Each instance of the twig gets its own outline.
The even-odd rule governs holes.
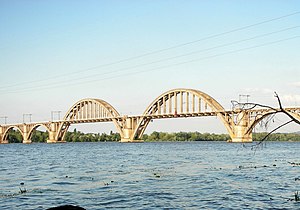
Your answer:
[[[262,139],[259,141],[259,143],[253,146],[251,147],[255,147],[254,146],[257,147],[258,146],[264,141],[274,132],[280,128],[283,127],[288,124],[294,121],[292,120],[289,121],[281,125],[274,129],[270,132]]]

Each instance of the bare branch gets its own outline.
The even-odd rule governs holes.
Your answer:
[[[260,145],[263,142],[274,132],[280,128],[292,122],[294,122],[300,125],[300,121],[287,111],[283,108],[279,95],[278,96],[277,92],[274,92],[274,97],[277,98],[279,108],[275,108],[270,106],[256,103],[242,103],[235,101],[231,101],[234,107],[238,106],[240,109],[245,110],[252,110],[257,107],[270,109],[274,111],[273,116],[277,113],[283,113],[288,116],[291,120],[281,125],[274,129],[270,132],[263,138],[262,138],[256,146]],[[268,124],[272,119],[271,117],[265,124],[266,129],[267,128]]]
[[[277,98],[279,105],[280,109],[283,110],[282,104],[280,99],[277,93],[275,91],[274,93],[276,98]]]
[[[259,146],[264,141],[274,132],[280,128],[281,128],[290,123],[294,121],[292,120],[289,121],[281,125],[274,129],[270,132],[262,139],[260,140],[258,144],[255,145],[255,147]]]
[[[234,100],[233,100],[230,102],[234,105],[232,106],[237,106],[237,105],[243,108],[240,109],[245,110],[251,110],[255,108],[255,107],[259,107],[271,109],[275,111],[277,111],[277,109],[273,107],[266,105],[255,103],[241,103]],[[245,108],[246,107],[248,108]]]

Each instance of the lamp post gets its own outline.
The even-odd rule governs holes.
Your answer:
[[[29,117],[29,123],[31,123],[32,119],[32,114],[23,114],[23,123],[25,123],[25,117]]]
[[[250,95],[248,94],[240,94],[239,97],[239,102],[241,103],[242,102],[242,98],[246,98],[246,103],[250,102],[249,101],[249,99]]]
[[[4,117],[0,117],[2,119],[4,119],[4,123],[6,126],[7,122],[7,118],[9,117],[6,116],[2,116]]]
[[[248,94],[240,94],[239,97],[239,102],[240,104],[244,102],[242,102],[243,100],[241,99],[246,98],[246,107],[244,104],[244,108],[248,108],[249,105],[248,104],[250,95]]]
[[[54,121],[55,119],[55,113],[58,117],[58,120],[60,120],[60,115],[61,111],[51,111],[51,121]]]

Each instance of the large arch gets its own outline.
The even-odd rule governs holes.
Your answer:
[[[99,99],[88,98],[86,99],[82,99],[77,102],[68,110],[63,119],[63,123],[59,127],[56,137],[56,141],[63,141],[63,140],[68,129],[71,124],[83,122],[89,122],[108,121],[112,121],[115,125],[121,136],[122,136],[122,124],[115,118],[120,117],[121,119],[120,115],[116,109],[106,101]]]
[[[109,117],[119,117],[120,115],[114,107],[104,100],[98,99],[86,98],[88,99],[83,99],[77,102],[68,110],[63,119],[63,120],[67,121],[82,120],[95,119]]]
[[[165,115],[182,116],[180,115],[188,116],[196,116],[196,113],[215,112],[216,114],[221,120],[230,134],[231,136],[233,131],[228,122],[228,118],[222,114],[226,111],[225,110],[222,105],[217,102],[214,98],[203,92],[198,90],[192,89],[178,88],[180,89],[173,89],[166,92],[157,97],[146,109],[143,114],[143,118],[139,122],[134,130],[132,138],[135,139],[141,139],[144,132],[149,123],[152,119],[153,115]]]

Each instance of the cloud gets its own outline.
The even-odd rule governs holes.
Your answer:
[[[267,88],[247,88],[244,90],[250,93],[254,93],[267,94],[273,94],[274,92],[275,91]]]
[[[300,87],[300,82],[295,82],[290,84],[293,86],[296,87]]]
[[[293,106],[298,105],[299,107],[300,103],[300,95],[292,94],[287,94],[285,95],[284,95],[280,97],[283,103],[286,103],[286,105],[291,105]]]
[[[270,105],[277,106],[277,100],[274,96],[274,90],[267,88],[248,88],[244,90],[246,91],[250,94],[252,99],[257,103],[267,104]],[[289,94],[279,93],[279,96],[282,103],[284,107],[295,107],[295,106],[299,107],[300,105],[300,95],[298,94]],[[292,84],[295,86],[300,87],[300,82]]]

